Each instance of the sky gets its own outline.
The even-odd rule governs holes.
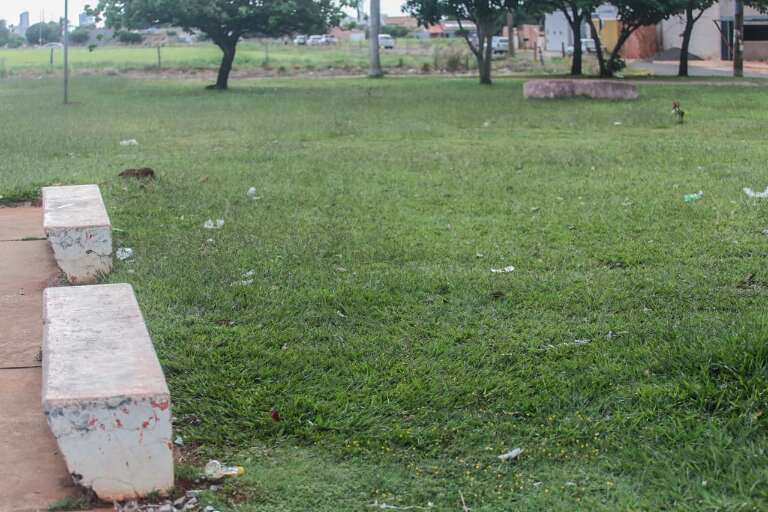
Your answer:
[[[30,11],[30,19],[32,24],[41,20],[41,12],[44,11],[46,20],[56,20],[63,15],[64,9],[64,0],[0,0],[0,19],[5,19],[11,24],[18,24],[19,16],[22,11]],[[77,25],[77,15],[83,11],[84,6],[88,4],[95,5],[98,0],[69,0],[70,20]],[[392,15],[400,15],[400,7],[405,0],[381,0],[381,7],[382,13]]]

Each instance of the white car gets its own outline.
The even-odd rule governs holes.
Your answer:
[[[306,42],[307,47],[308,46],[319,46],[323,45],[323,36],[319,35],[310,35]]]
[[[394,49],[395,45],[395,40],[391,35],[385,34],[380,34],[378,37],[379,43],[379,47],[385,49]]]
[[[494,36],[491,43],[493,54],[501,54],[509,52],[509,38],[507,37]]]
[[[335,36],[331,35],[323,35],[321,39],[321,44],[325,45],[329,45],[329,46],[337,44],[337,40]]]
[[[297,35],[294,39],[294,41],[293,41],[295,45],[306,45],[307,43],[307,37],[304,35]]]

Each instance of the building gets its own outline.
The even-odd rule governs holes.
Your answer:
[[[565,15],[562,11],[556,11],[545,16],[545,50],[551,52],[560,52],[575,47],[574,35]],[[609,52],[616,46],[621,28],[621,22],[618,17],[618,12],[615,6],[608,4],[602,4],[592,14],[592,22],[598,31],[603,49]],[[638,28],[625,43],[621,52],[622,57],[632,59],[649,58],[657,53],[657,28],[653,26]],[[581,39],[591,39],[591,27],[585,22],[581,29]]]
[[[713,59],[732,60],[734,43],[734,0],[722,0],[705,11],[694,26],[689,47],[689,54],[695,57],[703,59]],[[768,59],[768,14],[764,14],[749,6],[744,7],[744,60],[763,60]],[[664,50],[679,50],[682,45],[682,33],[685,26],[684,16],[675,16],[661,23],[660,33],[661,45]]]
[[[28,11],[24,11],[20,15],[19,23],[16,29],[18,34],[22,36],[26,36],[25,35],[30,26],[30,16]]]
[[[411,16],[386,16],[386,14],[383,18],[383,24],[393,26],[401,26],[406,28],[410,30],[417,30],[419,26],[417,19]]]
[[[95,24],[95,18],[87,13],[83,12],[79,14],[79,26],[81,27],[85,27],[94,26]]]

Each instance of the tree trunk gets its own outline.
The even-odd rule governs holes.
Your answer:
[[[219,90],[226,90],[228,87],[228,83],[230,72],[231,72],[236,52],[236,47],[237,41],[228,41],[226,42],[215,43],[219,46],[223,53],[222,59],[218,73],[216,84],[212,88]]]
[[[744,23],[744,5],[743,0],[735,0],[734,5],[734,34],[735,38],[734,45],[734,58],[733,71],[734,77],[743,77],[743,71]]]
[[[689,3],[686,8],[686,25],[682,36],[681,51],[679,65],[678,76],[683,77],[688,77],[688,68],[690,39],[692,35],[693,25],[695,21],[693,16],[692,5]]]
[[[383,77],[383,72],[381,68],[380,59],[379,37],[380,21],[380,0],[370,0],[369,29],[369,69],[368,76],[371,78],[379,78]]]
[[[508,45],[509,46],[508,53],[508,57],[514,57],[515,55],[514,28],[515,28],[514,17],[515,10],[511,8],[507,14]]]
[[[478,47],[475,52],[475,54],[478,66],[479,78],[481,84],[488,85],[492,83],[491,77],[492,61],[492,34],[484,24],[477,23],[478,39]]]
[[[573,76],[578,76],[582,74],[582,56],[581,33],[581,28],[582,14],[575,12],[572,14],[573,18],[571,23],[571,27],[574,39],[572,61],[570,74]]]
[[[610,76],[605,60],[602,49],[601,40],[598,32],[591,17],[591,13],[586,13],[591,32],[591,36],[594,42],[596,54],[599,66],[599,75],[602,77],[606,77]]]

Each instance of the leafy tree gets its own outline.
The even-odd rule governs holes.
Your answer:
[[[73,31],[69,35],[69,41],[76,45],[80,45],[84,44],[88,42],[90,38],[90,32],[87,28],[83,27],[79,27]]]
[[[505,24],[507,13],[517,4],[517,0],[407,0],[404,8],[418,19],[420,24],[426,26],[438,24],[443,17],[455,18],[471,51],[475,57],[478,65],[480,84],[491,84],[492,54],[492,37],[498,33]],[[477,41],[472,38],[462,25],[462,21],[469,21],[474,23],[477,28]]]
[[[712,6],[716,0],[684,0],[684,5],[683,10],[686,23],[682,35],[681,51],[679,61],[678,76],[683,77],[688,76],[688,61],[690,42],[693,29],[695,24],[703,14],[705,10]]]
[[[581,75],[583,70],[582,61],[582,55],[583,53],[581,44],[583,23],[602,2],[598,0],[550,0],[538,1],[534,0],[528,7],[530,9],[536,9],[544,13],[559,11],[563,13],[570,27],[573,34],[574,42],[570,75]]]
[[[0,47],[3,47],[7,45],[9,41],[11,33],[7,26],[7,24],[5,20],[0,19]]]
[[[53,22],[43,23],[45,22],[39,22],[29,27],[24,35],[30,44],[45,44],[53,42],[60,42],[61,36],[61,27],[59,23]]]
[[[17,34],[11,33],[7,43],[7,47],[13,49],[21,47],[25,43],[25,39]]]
[[[590,15],[587,19],[595,45],[601,76],[611,76],[623,67],[623,61],[620,56],[621,49],[632,34],[639,28],[644,26],[655,25],[679,12],[681,8],[680,0],[611,0],[611,4],[617,8],[620,27],[617,43],[606,58],[602,50],[602,46],[598,31]]]
[[[144,41],[144,37],[140,33],[127,31],[123,30],[124,31],[118,31],[115,35],[119,42],[130,45],[135,44],[140,44]]]
[[[342,15],[341,4],[336,4],[337,0],[220,0],[99,0],[98,7],[89,10],[105,17],[107,26],[114,28],[135,28],[148,25],[168,24],[181,27],[187,31],[197,30],[205,34],[222,50],[223,54],[216,83],[212,88],[223,90],[228,88],[229,77],[235,57],[237,45],[241,38],[249,36],[277,37],[292,33],[324,33],[328,26],[337,24]]]

